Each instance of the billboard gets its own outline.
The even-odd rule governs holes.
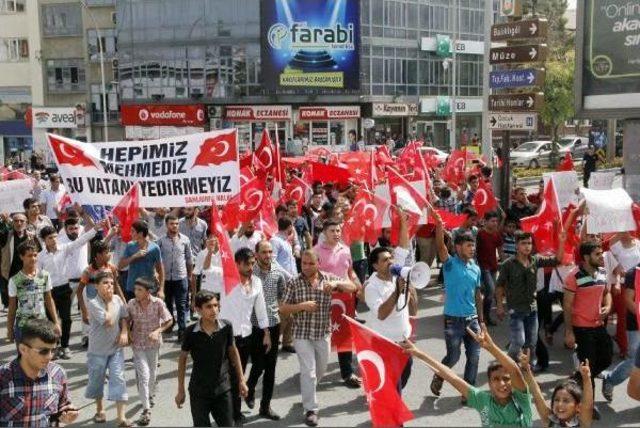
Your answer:
[[[576,110],[582,116],[593,118],[622,117],[636,116],[640,111],[640,0],[586,0],[578,2],[576,73],[575,85],[576,91]]]
[[[268,90],[279,92],[301,92],[335,90],[353,90],[359,88],[359,49],[360,27],[360,0],[261,0],[261,61],[263,85]]]

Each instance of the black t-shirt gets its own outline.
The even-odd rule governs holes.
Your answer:
[[[625,275],[625,280],[624,284],[626,289],[635,289],[636,267],[631,268]],[[627,314],[626,327],[627,331],[637,331],[638,327],[637,316],[631,312],[627,310]]]
[[[523,206],[519,206],[517,203],[513,203],[507,212],[507,218],[515,220],[519,222],[522,218],[534,215],[537,211],[537,207],[531,204],[527,204]]]
[[[182,351],[189,352],[193,360],[193,367],[189,384],[189,394],[202,394],[202,396],[215,396],[231,390],[229,375],[229,363],[228,348],[234,344],[233,330],[231,324],[219,320],[219,329],[210,336],[200,329],[200,322],[191,325],[186,328],[182,344]]]
[[[585,153],[583,157],[584,165],[584,170],[587,171],[596,171],[597,167],[596,163],[598,158],[596,154],[590,155],[589,153]]]

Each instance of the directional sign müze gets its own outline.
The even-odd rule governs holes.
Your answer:
[[[491,27],[491,41],[506,41],[526,39],[537,38],[543,38],[547,37],[548,23],[547,19],[534,19],[530,20],[525,20],[502,24],[496,24]]]
[[[489,115],[489,125],[491,130],[522,130],[531,131],[537,129],[537,114],[533,113],[497,113]]]
[[[529,45],[513,46],[494,48],[490,49],[490,64],[508,64],[523,63],[540,62],[545,61],[548,55],[548,48],[546,44],[542,44],[538,45]]]
[[[502,70],[490,72],[490,87],[493,89],[500,89],[524,87],[530,87],[534,86],[539,87],[544,84],[545,70],[529,68],[530,69],[510,70]]]
[[[489,98],[489,111],[536,111],[542,108],[544,101],[544,93],[525,93],[523,94],[512,94],[490,95]]]

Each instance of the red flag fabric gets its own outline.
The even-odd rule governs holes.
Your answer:
[[[640,231],[640,205],[637,203],[633,203],[632,206],[632,214],[636,224],[636,231]]]
[[[479,218],[484,218],[485,213],[493,211],[497,206],[497,201],[489,184],[485,183],[484,180],[479,180],[479,186],[473,197],[472,204],[476,210]]]
[[[390,239],[393,246],[398,245],[399,239],[400,219],[397,208],[402,207],[408,215],[407,222],[408,233],[410,237],[414,236],[417,231],[420,218],[425,209],[429,204],[425,197],[416,190],[405,178],[400,175],[393,168],[388,168],[388,176],[389,190],[391,198],[391,204],[394,205],[391,212],[391,234]]]
[[[268,173],[273,171],[276,167],[277,157],[276,149],[271,141],[268,131],[265,129],[262,134],[261,142],[255,152],[254,156],[254,166],[256,169],[264,171]]]
[[[350,317],[355,317],[355,301],[353,293],[336,292],[332,293],[331,302],[331,343],[332,349],[338,352],[351,352],[353,348],[351,330],[343,315]]]
[[[453,229],[461,226],[467,218],[467,214],[456,214],[449,211],[445,209],[436,209],[435,211],[439,214],[443,222],[443,226],[448,230],[452,230]]]
[[[311,193],[311,187],[304,181],[295,175],[287,185],[284,191],[283,197],[281,201],[283,204],[290,200],[294,200],[297,202],[298,210],[298,214],[302,213],[302,209]]]
[[[251,169],[250,168],[245,166],[246,167],[241,167],[240,172],[240,186],[243,186],[250,182],[255,176]]]
[[[383,199],[361,189],[356,197],[342,229],[342,239],[346,245],[350,245],[354,241],[364,240],[373,246],[376,242],[381,232],[384,215],[388,208],[389,204]]]
[[[249,152],[244,154],[239,158],[239,163],[240,169],[249,168],[250,168],[255,165],[254,154],[253,152]]]
[[[385,165],[389,164],[391,165],[395,164],[395,163],[387,146],[383,144],[376,147],[375,152],[376,163],[380,165]]]
[[[83,166],[97,168],[98,161],[94,160],[87,156],[86,152],[70,143],[69,143],[50,134],[48,134],[48,141],[57,160],[60,165],[65,164],[76,166]]]
[[[640,324],[640,268],[636,267],[635,274],[635,299],[636,311],[638,323],[639,326]]]
[[[122,242],[129,242],[131,239],[131,226],[139,217],[139,184],[136,182],[113,209],[112,214],[117,218],[120,225],[121,235]]]
[[[311,172],[311,181],[319,181],[323,183],[330,182],[341,184],[348,184],[352,176],[348,169],[316,162],[310,162]]]
[[[558,235],[557,226],[561,224],[561,217],[558,205],[556,193],[553,183],[553,180],[549,180],[546,184],[543,193],[543,199],[538,213],[534,216],[526,217],[520,220],[522,230],[528,232],[532,233],[537,252],[544,255],[554,254],[558,246]]]
[[[580,242],[580,238],[576,229],[578,217],[576,216],[571,224],[567,225],[566,234],[566,238],[564,246],[565,250],[562,263],[567,265],[575,262],[575,254]],[[562,224],[564,225],[572,211],[576,209],[575,205],[571,204],[563,211],[562,218]]]
[[[466,166],[469,155],[466,150],[454,150],[449,157],[441,174],[442,178],[448,183],[458,185],[466,180]]]
[[[570,152],[567,152],[565,156],[558,166],[556,171],[572,171],[574,170],[574,166],[572,157]]]
[[[210,229],[217,239],[219,244],[219,250],[222,262],[223,278],[225,291],[226,295],[230,294],[234,288],[240,284],[241,279],[235,263],[229,240],[229,236],[225,229],[221,220],[215,203],[213,203],[211,207],[211,214]]]
[[[271,239],[278,231],[278,226],[277,221],[275,215],[275,209],[272,197],[267,196],[258,215],[254,222],[256,229],[260,230],[267,239]]]
[[[237,131],[233,130],[233,132],[227,133],[222,133],[211,138],[207,138],[200,146],[200,151],[196,157],[192,168],[196,166],[217,166],[227,162],[235,162],[238,158],[237,135]]]
[[[259,177],[255,177],[241,187],[240,192],[227,201],[222,216],[222,220],[228,230],[232,230],[236,228],[240,222],[245,222],[254,220],[260,211],[265,200],[269,195],[265,187],[264,181]]]
[[[412,419],[413,415],[403,401],[396,388],[409,357],[399,345],[381,336],[372,330],[360,324],[351,318],[345,317],[350,327],[355,350],[363,380],[363,388],[367,398],[373,427],[381,427],[400,426]]]
[[[371,168],[370,164],[371,160],[371,155],[365,152],[348,152],[339,155],[340,162],[344,165],[345,168],[349,170],[353,177],[358,182],[368,183],[370,179],[369,177]]]

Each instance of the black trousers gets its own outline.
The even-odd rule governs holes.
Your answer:
[[[8,308],[9,304],[8,289],[8,283],[4,278],[0,277],[0,297],[2,305],[6,308]]]
[[[53,287],[51,292],[61,324],[61,333],[60,344],[63,349],[69,346],[69,341],[72,322],[71,315],[71,306],[73,298],[73,291],[69,284]]]
[[[226,427],[233,426],[231,392],[227,392],[213,396],[197,396],[189,392],[190,406],[194,427],[211,427],[210,414],[218,427]]]
[[[591,328],[583,327],[573,327],[577,348],[576,352],[579,360],[582,362],[588,359],[591,370],[591,377],[592,385],[595,385],[594,379],[611,364],[613,353],[613,344],[611,339],[604,326]],[[581,374],[577,371],[576,376],[578,383]]]
[[[354,372],[353,367],[353,352],[338,352],[338,359],[341,376],[343,380],[347,380],[352,376]]]
[[[413,360],[410,356],[404,368],[399,382],[397,387],[398,391],[399,394],[402,395],[402,391],[408,382],[412,370]]]
[[[280,327],[280,323],[275,326],[269,328],[269,332],[271,340],[271,347],[269,352],[265,353],[263,342],[264,331],[256,327],[253,328],[251,346],[251,356],[252,366],[250,372],[248,381],[249,397],[253,397],[255,393],[255,389],[262,374],[264,373],[262,395],[260,404],[260,408],[265,410],[269,409],[274,389],[276,368],[279,345]]]
[[[239,380],[236,375],[236,371],[234,367],[230,366],[230,370],[232,402],[233,413],[232,414],[234,420],[240,419],[241,415],[241,399],[239,389]],[[235,336],[235,344],[241,360],[242,374],[245,371],[251,352],[252,335],[243,338],[240,336]]]

